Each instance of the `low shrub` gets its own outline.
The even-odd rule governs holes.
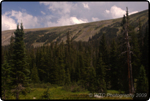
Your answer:
[[[44,88],[51,87],[52,84],[48,83],[31,83],[30,86],[32,88]]]
[[[49,86],[46,91],[44,91],[41,97],[43,99],[48,99],[49,101],[50,97],[49,88]]]
[[[80,87],[82,86],[76,83],[72,83],[68,85],[64,85],[62,88],[63,90],[68,91],[75,92],[79,92],[86,91],[86,89],[82,87]]]

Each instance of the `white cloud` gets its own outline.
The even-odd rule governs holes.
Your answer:
[[[106,13],[110,15],[108,16],[112,16],[112,18],[115,18],[124,17],[122,16],[126,14],[126,10],[121,9],[121,8],[114,5],[114,6],[111,7],[110,10],[105,10]],[[130,13],[129,14],[129,15],[133,14],[138,12],[139,11],[134,11]]]
[[[82,3],[84,8],[89,9],[90,9],[87,3]]]
[[[80,20],[82,19],[77,19],[76,17],[72,17],[70,18],[74,24],[76,24],[85,23],[89,21],[86,19]]]
[[[70,13],[70,11],[72,7],[73,6],[71,2],[40,2],[40,4],[43,4],[49,7],[47,8],[50,9],[52,12],[62,14]]]
[[[138,13],[138,11],[134,11],[130,13],[129,14],[129,15],[133,14]]]
[[[86,19],[79,19],[75,17],[70,17],[67,15],[68,16],[64,16],[58,19],[57,22],[53,22],[49,21],[46,23],[46,26],[50,26],[48,27],[53,26],[63,26],[68,25],[79,24],[88,22],[88,20]]]
[[[127,11],[123,10],[120,8],[114,5],[114,6],[111,7],[110,11],[112,15],[113,18],[118,18],[123,16],[126,12]]]
[[[42,11],[41,12],[44,16],[46,13]]]
[[[98,18],[92,17],[92,21],[97,21],[101,19]]]
[[[11,18],[7,16],[6,12],[3,16],[2,14],[2,31],[7,30],[16,29],[17,25],[14,19]]]
[[[25,29],[28,28],[35,28],[41,25],[38,23],[38,18],[35,16],[33,16],[27,13],[26,13],[25,9],[23,12],[19,11],[12,10],[11,12],[6,12],[6,13],[2,15],[2,28],[3,30],[16,29],[16,25],[17,23],[21,23],[22,22]]]
[[[25,12],[16,11],[12,10],[11,15],[11,17],[14,17],[17,21],[17,23],[21,23],[21,20],[24,26],[24,28],[33,28],[38,26],[39,25],[38,22],[38,18],[35,16],[33,16]]]
[[[111,12],[109,10],[105,10],[107,14],[108,13]]]

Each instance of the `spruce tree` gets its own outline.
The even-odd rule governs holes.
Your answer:
[[[96,72],[94,68],[95,67],[88,67],[87,70],[87,77],[86,78],[88,86],[87,87],[90,92],[93,93],[95,92],[97,88],[95,87],[97,79],[96,78]]]
[[[140,56],[141,58],[141,53],[139,47],[138,40],[135,32],[132,32],[131,37],[132,41],[131,39],[131,45],[132,49],[131,49],[133,53],[132,55],[132,59],[133,73],[133,79],[137,79],[137,78],[139,74],[140,67],[139,66],[141,65],[141,61]]]
[[[31,71],[32,75],[31,73],[31,78],[33,83],[39,83],[39,80],[38,71],[35,63],[33,63],[33,67]]]
[[[142,56],[140,57],[142,57],[141,61],[144,66],[146,71],[146,74],[148,77],[149,73],[149,68],[148,70],[149,66],[149,28],[148,30],[149,24],[146,28],[145,34],[144,37],[144,44],[142,48]]]
[[[141,20],[139,19],[138,32],[138,41],[140,49],[140,51],[142,51],[143,43],[143,36],[142,27]]]
[[[149,88],[148,79],[146,75],[145,69],[143,65],[141,65],[140,70],[140,72],[137,80],[136,93],[135,92],[136,96],[132,99],[136,100],[143,99],[149,99],[149,89],[148,91]]]
[[[108,53],[108,49],[106,39],[105,34],[103,34],[101,39],[100,42],[99,49],[99,53],[103,54],[102,55],[102,60],[105,64],[105,70],[106,74],[110,74],[110,68],[109,63],[109,59],[108,55],[109,57]],[[110,75],[105,75],[106,87],[110,86],[109,85],[110,79]],[[99,56],[100,56],[100,55],[99,54]],[[99,57],[98,56],[98,58],[99,58]]]
[[[127,63],[126,54],[127,56],[126,50],[127,49],[126,46],[125,40],[126,41],[124,37],[125,37],[125,33],[123,33],[125,29],[125,26],[124,26],[126,22],[126,18],[125,15],[124,15],[121,22],[121,28],[122,26],[121,31],[121,33],[118,37],[118,41],[117,39],[118,43],[119,48],[118,46],[119,49],[118,50],[119,55],[118,56],[118,67],[121,67],[119,68],[118,69],[118,77],[119,75],[118,80],[118,85],[119,83],[118,87],[120,91],[121,90],[125,91],[125,93],[128,93],[129,89],[128,91],[129,86],[128,81],[128,72]],[[122,72],[123,71],[125,72]]]
[[[111,81],[111,88],[114,89],[118,89],[118,68],[119,70],[118,65],[118,56],[117,49],[117,45],[115,41],[115,39],[113,39],[111,46],[110,58],[110,62],[111,66],[110,64],[110,69],[111,73],[110,71]]]
[[[11,86],[10,84],[11,82],[11,77],[10,72],[11,74],[11,69],[6,59],[6,56],[4,56],[4,63],[2,65],[1,71],[2,69],[1,76],[1,83],[2,95],[2,99],[4,99],[5,101],[6,97],[6,93],[10,90]]]
[[[102,58],[102,53],[99,53],[99,57],[96,70],[96,77],[97,81],[96,84],[96,88],[98,93],[106,93],[107,92],[105,78],[106,73],[105,72],[105,65]]]
[[[59,60],[59,69],[60,67],[59,72],[60,75],[59,76],[60,80],[59,81],[61,85],[64,85],[65,81],[65,76],[66,78],[65,73],[65,69],[64,56],[65,58],[64,53],[64,46],[63,42],[62,42],[59,47],[60,47],[59,52],[59,58],[58,56]]]
[[[70,72],[68,67],[65,74],[66,74],[65,83],[65,85],[69,85],[71,83],[70,76]]]
[[[24,34],[22,22],[19,30],[19,25],[18,23],[17,28],[15,32],[14,31],[15,37],[15,41],[13,47],[13,57],[12,55],[13,59],[12,64],[13,64],[11,70],[12,68],[12,79],[13,77],[12,81],[12,85],[15,87],[16,93],[16,99],[19,99],[19,92],[21,89],[20,87],[24,86],[24,87],[28,86],[29,78],[29,74],[30,72],[27,67],[28,65],[26,61],[26,58],[25,47],[23,38]]]
[[[141,65],[140,70],[140,71],[137,81],[136,93],[148,93],[148,80],[146,74],[145,69],[143,65]]]

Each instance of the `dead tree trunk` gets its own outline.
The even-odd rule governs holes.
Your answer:
[[[128,16],[128,7],[126,13],[126,18],[125,31],[126,47],[127,47],[127,59],[128,69],[128,73],[129,87],[129,93],[132,93],[133,95],[134,91],[133,79],[132,74],[132,70],[131,57],[130,44],[129,42],[128,31],[129,22],[128,19],[129,21]]]

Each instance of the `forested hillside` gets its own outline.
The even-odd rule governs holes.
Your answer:
[[[31,84],[37,85],[43,84],[50,84],[54,85],[61,86],[63,90],[68,90],[72,92],[77,92],[88,91],[91,93],[102,93],[107,94],[109,90],[117,90],[121,95],[122,91],[126,94],[132,93],[133,94],[139,93],[148,94],[143,99],[147,99],[149,93],[148,89],[149,61],[148,53],[149,55],[149,37],[148,10],[142,12],[128,16],[128,11],[126,11],[126,15],[122,18],[104,21],[94,22],[86,24],[83,24],[64,27],[58,27],[45,30],[33,31],[27,31],[24,36],[23,24],[21,24],[20,30],[18,24],[16,31],[14,32],[15,36],[10,38],[10,45],[6,46],[2,46],[1,62],[2,68],[2,93],[3,99],[9,98],[11,94],[17,99],[19,99],[19,95],[22,94],[26,95],[32,93],[31,88],[35,88]],[[33,47],[33,42],[44,42],[44,44],[51,43],[48,45],[44,45],[40,47]],[[130,92],[130,81],[133,81],[134,92]],[[132,66],[131,71],[127,68],[129,68],[129,63],[130,61]],[[133,74],[131,79],[129,76],[129,71]],[[127,52],[129,47],[129,53]],[[127,60],[131,58],[131,61]],[[15,89],[15,92],[11,91]],[[47,96],[47,93],[43,93]],[[18,88],[21,86],[23,88]],[[47,91],[48,93],[49,87]]]

